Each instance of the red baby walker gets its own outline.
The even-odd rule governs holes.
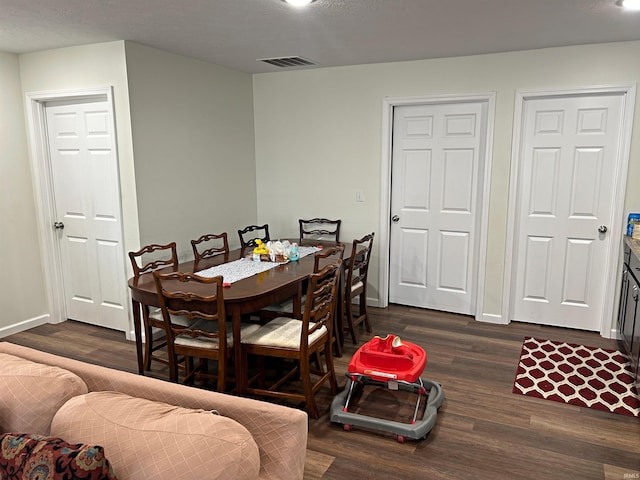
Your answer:
[[[397,336],[390,334],[385,338],[375,337],[360,347],[350,361],[346,375],[348,379],[345,389],[334,398],[331,406],[330,421],[342,424],[344,429],[348,431],[357,426],[394,433],[399,443],[403,443],[406,438],[417,439],[425,438],[435,424],[438,409],[444,400],[444,394],[440,384],[420,377],[426,365],[427,359],[424,349],[412,343],[404,342]],[[352,397],[367,385],[372,385],[394,391],[401,390],[418,394],[411,423],[406,423],[373,417],[348,411]],[[424,396],[427,400],[422,418],[418,419],[421,401]]]

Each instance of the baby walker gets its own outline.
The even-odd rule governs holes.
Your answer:
[[[346,375],[348,379],[345,389],[335,397],[331,405],[330,420],[335,423],[340,423],[346,431],[351,430],[352,426],[357,426],[395,433],[398,442],[403,443],[405,438],[416,439],[425,438],[435,424],[438,409],[444,400],[444,394],[440,384],[420,377],[426,365],[427,358],[424,349],[412,343],[404,342],[397,336],[390,334],[383,338],[377,336],[360,347],[355,353],[350,361]],[[348,411],[350,401],[355,394],[367,384],[394,390],[400,390],[417,393],[417,399],[411,423],[407,423],[377,418]],[[417,418],[422,396],[428,397],[424,413],[421,419]]]

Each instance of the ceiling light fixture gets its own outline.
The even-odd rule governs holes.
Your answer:
[[[622,7],[628,10],[640,10],[640,0],[617,0],[616,3],[617,5]]]
[[[316,0],[283,0],[284,2],[296,7],[302,7],[307,5],[315,1]]]

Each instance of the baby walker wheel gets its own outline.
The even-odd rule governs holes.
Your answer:
[[[343,427],[344,431],[350,431],[352,430],[352,426],[349,424],[344,424]]]
[[[405,437],[402,435],[397,435],[397,439],[398,443],[404,443],[405,441]]]

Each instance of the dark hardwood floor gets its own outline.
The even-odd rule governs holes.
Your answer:
[[[319,406],[325,413],[317,420],[310,420],[305,475],[307,479],[492,479],[608,479],[640,479],[640,419],[513,394],[512,387],[523,339],[525,335],[615,349],[617,342],[601,338],[595,333],[517,323],[501,326],[475,322],[471,317],[391,305],[388,309],[370,309],[374,334],[394,333],[423,347],[427,351],[428,362],[423,376],[441,383],[446,396],[434,428],[425,440],[398,443],[393,435],[355,429],[349,433],[327,420],[331,397],[328,387],[318,394]],[[132,372],[136,371],[135,343],[126,341],[122,333],[71,321],[56,325],[44,325],[25,332],[9,336],[5,340],[73,358]],[[382,415],[402,416],[411,410],[410,399],[382,390],[365,394],[361,401]],[[348,362],[356,348],[347,340],[343,357],[336,360],[336,369],[342,385]],[[153,375],[163,378],[165,373],[160,367]],[[370,337],[361,332],[361,340]]]

